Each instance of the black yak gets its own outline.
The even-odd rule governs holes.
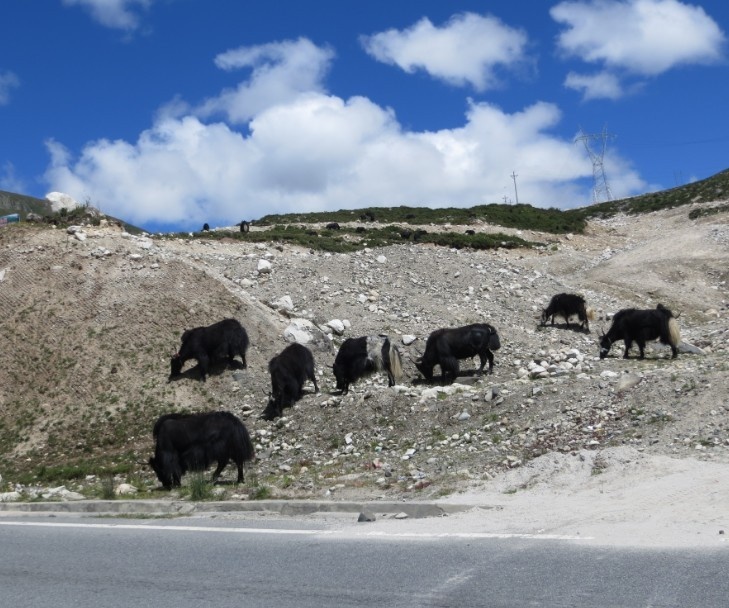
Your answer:
[[[284,409],[290,407],[303,396],[303,385],[309,380],[313,383],[315,391],[319,392],[314,369],[315,365],[313,355],[307,347],[294,342],[269,361],[268,367],[271,377],[271,383],[272,389],[268,404],[261,416],[265,420],[272,420],[282,415]]]
[[[402,376],[402,362],[400,353],[396,346],[392,344],[387,336],[367,336],[346,339],[337,353],[333,366],[333,372],[336,379],[336,388],[347,395],[350,384],[367,375],[380,371],[386,371],[388,378],[388,386],[394,386]]]
[[[250,223],[244,220],[242,221],[241,221],[239,225],[241,234],[242,233],[246,233],[250,231]]]
[[[672,351],[672,358],[676,358],[678,354],[678,346],[681,340],[679,326],[672,312],[661,303],[655,309],[641,310],[632,308],[619,310],[613,318],[612,324],[608,332],[601,335],[599,356],[601,360],[607,356],[613,343],[618,340],[623,340],[625,346],[623,358],[629,358],[629,351],[634,341],[638,344],[640,353],[639,358],[644,360],[644,350],[646,342],[658,339],[662,343],[670,346]]]
[[[218,464],[211,480],[216,481],[227,464],[232,460],[237,466],[237,483],[244,482],[243,463],[254,459],[254,448],[247,429],[239,419],[229,412],[220,411],[194,414],[167,414],[158,418],[153,428],[153,437],[155,441],[155,455],[149,459],[149,464],[155,472],[164,489],[180,486],[182,476],[188,471],[205,471],[214,461]]]
[[[203,228],[202,226],[202,231],[209,231],[210,229],[210,227],[208,223],[204,223]]]
[[[589,333],[589,320],[594,320],[594,311],[586,306],[585,300],[582,296],[574,294],[561,293],[553,296],[547,308],[543,309],[541,317],[541,324],[546,326],[547,320],[551,319],[551,325],[554,325],[554,317],[559,316],[565,319],[568,329],[571,325],[570,320],[573,315],[577,315],[580,322],[580,326]]]
[[[444,328],[433,331],[428,337],[424,354],[415,363],[418,370],[428,381],[432,380],[434,367],[440,365],[442,376],[442,383],[454,382],[459,373],[459,359],[471,358],[478,354],[480,361],[480,366],[476,373],[482,374],[487,360],[489,365],[487,373],[493,373],[494,356],[492,351],[500,348],[501,344],[497,330],[491,325],[483,323],[478,323],[456,328]]]
[[[205,381],[210,363],[214,361],[227,359],[231,363],[236,355],[240,355],[244,369],[247,365],[246,354],[249,342],[247,332],[236,319],[226,319],[209,326],[195,328],[187,330],[182,334],[180,350],[172,356],[170,380],[180,375],[184,363],[190,359],[197,359],[202,380]]]
[[[331,230],[338,230],[340,229],[340,225],[336,222],[333,222],[326,224],[326,229]]]

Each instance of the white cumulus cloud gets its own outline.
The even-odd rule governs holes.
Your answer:
[[[128,31],[136,30],[140,24],[139,18],[135,10],[137,8],[146,9],[150,7],[154,0],[62,0],[64,5],[69,6],[80,6],[90,12],[92,18],[101,24],[106,27]]]
[[[564,83],[566,87],[583,92],[583,98],[587,100],[603,98],[612,99],[618,99],[624,95],[624,90],[619,78],[616,75],[609,72],[602,72],[588,75],[569,72]]]
[[[606,68],[623,71],[642,76],[655,76],[680,65],[691,64],[707,64],[719,61],[722,57],[726,37],[718,25],[701,7],[673,0],[593,0],[589,1],[565,1],[554,6],[550,11],[552,18],[566,27],[558,37],[558,48],[567,55],[580,58],[586,62],[602,64]]]
[[[422,70],[435,78],[460,86],[468,84],[480,92],[498,85],[497,68],[511,68],[527,61],[527,36],[522,30],[510,27],[495,17],[464,13],[453,17],[441,27],[435,26],[428,18],[424,18],[405,30],[389,30],[364,37],[360,40],[365,50],[378,61],[397,66],[409,73]]]
[[[280,95],[266,96],[244,127],[238,125],[246,112],[233,113],[234,102],[217,108],[229,122],[207,120],[200,111],[161,114],[135,141],[101,140],[89,142],[76,156],[55,140],[46,143],[52,159],[45,176],[49,189],[68,193],[78,200],[88,200],[108,213],[139,225],[162,224],[188,229],[204,224],[227,225],[267,214],[397,205],[430,206],[465,206],[514,199],[512,171],[517,171],[519,202],[561,207],[588,202],[593,168],[583,149],[570,140],[552,133],[563,117],[555,104],[539,102],[511,114],[492,104],[469,102],[460,127],[425,131],[406,130],[392,109],[382,107],[363,96],[340,97],[324,91],[323,78],[330,61],[327,49],[318,49],[298,71],[308,72],[309,86],[291,86],[292,70],[277,71],[279,81],[264,88],[285,91]],[[636,173],[611,151],[605,165],[619,167],[611,182],[615,196],[632,194],[643,185]],[[256,52],[220,56],[233,66],[250,65]],[[239,84],[237,91],[254,91],[263,76],[254,68],[249,78]],[[307,48],[298,40],[280,48]],[[228,91],[210,99],[229,100]],[[276,55],[272,46],[263,53],[268,57]],[[274,63],[273,72],[287,60]]]
[[[307,39],[301,38],[297,40],[254,46],[245,46],[222,53],[215,58],[215,63],[219,68],[229,71],[247,68],[251,70],[250,78],[239,83],[237,87],[225,91],[206,101],[196,112],[204,118],[221,112],[233,123],[243,123],[270,106],[288,101],[305,92],[324,90],[323,79],[329,69],[334,53],[331,49],[318,47]]]

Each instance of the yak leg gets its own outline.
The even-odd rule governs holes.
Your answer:
[[[629,356],[629,352],[633,341],[625,338],[624,342],[625,346],[623,358],[628,360]]]
[[[493,373],[494,355],[490,350],[486,350],[485,353],[479,353],[480,367],[477,373],[479,374],[483,374],[483,370],[487,361],[489,365],[488,368],[487,373],[491,374]]]
[[[244,483],[243,464],[242,460],[236,463],[238,475],[236,483]]]
[[[200,374],[202,381],[205,381],[207,375],[209,362],[209,358],[205,354],[201,354],[198,360],[198,365],[200,370]]]
[[[446,357],[442,359],[440,364],[442,373],[442,384],[451,383],[455,382],[459,372],[459,365],[458,360],[454,357]],[[449,374],[451,377],[450,382],[446,382]]]
[[[387,371],[388,383],[388,387],[393,387],[396,383],[394,375],[389,367],[388,367],[386,371]]]
[[[639,357],[641,360],[644,359],[645,355],[644,356],[645,341],[641,340],[635,340],[638,345],[640,354]]]
[[[212,478],[212,482],[215,483],[221,474],[223,470],[230,460],[226,458],[220,460],[217,467],[213,474]]]
[[[672,344],[671,345],[672,355],[672,359],[673,359],[677,358],[678,354],[678,348]]]

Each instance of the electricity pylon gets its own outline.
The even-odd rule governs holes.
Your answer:
[[[612,195],[605,172],[604,165],[604,157],[607,145],[607,140],[615,137],[607,132],[605,126],[600,134],[586,134],[581,128],[579,135],[575,138],[575,142],[581,141],[584,145],[593,166],[593,203],[602,202],[604,196],[607,201],[612,201]],[[591,140],[599,140],[600,146],[599,154],[592,150],[588,142]]]

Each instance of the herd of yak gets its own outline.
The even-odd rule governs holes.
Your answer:
[[[231,459],[237,466],[239,483],[243,481],[243,462],[254,459],[254,448],[247,429],[237,417],[226,411],[193,414],[165,414],[154,424],[155,455],[148,460],[165,490],[180,485],[182,476],[188,471],[203,471],[216,462],[215,481]],[[459,373],[459,360],[479,357],[480,363],[477,373],[481,375],[488,361],[488,374],[493,372],[495,350],[501,347],[498,331],[488,323],[477,323],[462,327],[437,329],[428,336],[423,354],[414,364],[426,381],[432,381],[435,367],[440,366],[442,383],[454,382]],[[225,319],[212,325],[187,330],[182,334],[180,350],[172,356],[170,380],[181,377],[184,363],[195,358],[200,377],[204,382],[212,363],[222,361],[232,363],[238,355],[244,368],[249,340],[245,329],[236,319]],[[387,372],[388,386],[394,386],[402,376],[402,362],[399,350],[385,335],[347,338],[339,348],[332,367],[337,389],[346,395],[351,384],[364,377],[379,371]],[[600,336],[600,358],[606,358],[614,341],[624,340],[624,358],[628,358],[633,343],[637,343],[642,360],[646,342],[656,340],[671,347],[673,359],[677,357],[680,334],[676,318],[669,309],[660,304],[654,310],[622,309],[614,315],[610,329]],[[268,403],[261,416],[265,420],[275,419],[302,397],[304,384],[310,380],[318,394],[314,357],[307,347],[293,342],[269,361],[268,368],[271,378],[271,390]],[[540,318],[542,326],[560,316],[570,329],[572,317],[577,316],[580,329],[589,333],[589,321],[595,316],[581,295],[561,293],[554,296]]]

